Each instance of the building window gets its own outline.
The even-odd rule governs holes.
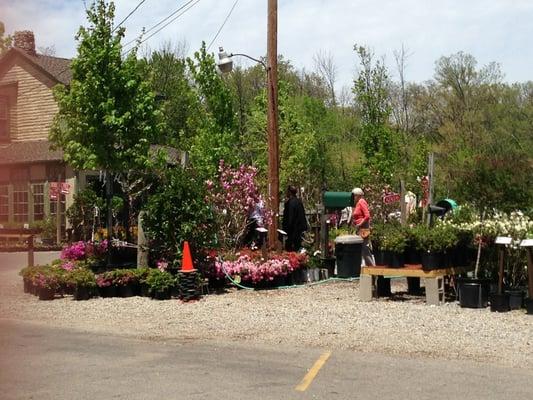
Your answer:
[[[45,185],[42,183],[32,185],[33,203],[33,213],[34,213],[33,217],[34,221],[39,221],[44,219],[44,186]]]
[[[7,222],[9,218],[9,189],[8,185],[0,185],[0,222]]]
[[[13,198],[14,222],[28,222],[29,200],[29,192],[27,183],[18,183],[13,185]]]
[[[0,141],[9,139],[9,129],[8,108],[8,100],[6,96],[0,96]]]

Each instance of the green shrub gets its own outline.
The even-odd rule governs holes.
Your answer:
[[[389,224],[384,231],[381,244],[381,249],[386,251],[390,251],[398,253],[403,253],[406,247],[407,243],[407,237],[405,229],[401,226],[396,224]]]
[[[73,287],[84,288],[96,288],[97,284],[96,283],[96,278],[94,274],[91,270],[87,268],[82,267],[80,268],[76,268],[66,274],[66,279],[69,285]]]
[[[192,171],[179,168],[173,168],[167,170],[157,192],[149,197],[145,210],[146,212],[143,219],[144,229],[149,241],[151,261],[154,265],[156,261],[163,259],[169,261],[176,259],[181,259],[182,246],[184,241],[189,241],[194,250],[206,247],[212,247],[215,241],[213,214],[209,205],[206,201],[206,191],[204,183],[196,179]]]
[[[149,293],[153,294],[166,291],[171,289],[177,284],[177,279],[171,274],[167,272],[156,269],[151,269],[146,278],[145,282],[149,287]]]

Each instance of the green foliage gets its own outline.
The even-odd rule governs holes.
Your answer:
[[[359,73],[354,83],[353,91],[361,117],[361,129],[359,139],[362,151],[365,157],[365,167],[378,174],[383,183],[391,183],[393,175],[400,159],[399,150],[399,138],[395,131],[389,126],[389,119],[391,112],[388,89],[389,83],[389,76],[382,60],[374,61],[373,53],[364,47],[355,45],[354,49],[359,57],[360,65]]]
[[[90,269],[82,267],[78,267],[73,269],[74,270],[66,272],[66,282],[73,287],[84,288],[96,288],[96,279],[94,273]]]
[[[76,37],[78,41],[78,54],[71,62],[72,78],[69,87],[58,85],[54,91],[59,108],[49,138],[55,146],[63,149],[65,161],[77,169],[102,169],[108,171],[120,172],[135,169],[143,170],[151,164],[148,152],[151,143],[157,136],[160,128],[158,118],[160,114],[154,102],[154,96],[140,73],[136,59],[136,51],[131,51],[123,58],[121,41],[124,36],[124,27],[115,29],[113,24],[115,7],[112,2],[108,4],[103,0],[96,0],[87,11],[88,27],[80,27]]]
[[[206,189],[202,181],[197,178],[193,171],[189,169],[173,168],[166,171],[156,192],[150,196],[145,208],[146,213],[143,220],[144,228],[149,241],[153,259],[158,260],[162,259],[170,261],[180,257],[183,242],[187,240],[197,249],[212,246],[215,240],[213,222],[213,216],[210,207],[206,202]]]
[[[437,224],[433,227],[429,228],[425,225],[420,225],[411,229],[412,235],[415,240],[415,247],[419,250],[425,252],[430,252],[439,253],[451,249],[457,245],[459,241],[458,232],[456,228],[448,224]]]
[[[170,290],[176,286],[177,281],[175,277],[170,273],[165,271],[161,271],[157,269],[151,269],[146,277],[145,282],[149,287],[149,293],[152,294],[164,292]]]
[[[234,101],[231,91],[217,72],[214,57],[206,51],[205,43],[203,43],[201,49],[194,54],[194,58],[188,58],[187,62],[194,84],[193,89],[199,101],[199,109],[196,116],[191,113],[191,117],[197,117],[197,132],[192,140],[190,150],[191,162],[200,175],[207,179],[215,176],[217,169],[218,163],[222,158],[227,163],[233,166],[239,165],[241,158],[239,153],[240,141],[234,111]]]
[[[73,240],[89,240],[91,237],[93,225],[95,221],[95,207],[98,207],[101,211],[104,207],[104,202],[92,189],[88,188],[78,193],[74,194],[74,200],[71,206],[67,210],[66,214],[68,219],[74,230],[74,236]]]
[[[40,235],[42,239],[56,239],[56,223],[55,219],[51,217],[48,217],[42,220],[36,221],[31,224],[31,228],[36,229],[41,229],[42,231]]]
[[[5,36],[5,27],[4,23],[0,20],[0,56],[9,49],[10,45],[11,47],[12,38],[9,34]]]
[[[161,133],[156,139],[157,144],[165,144],[177,147],[183,150],[189,150],[191,139],[195,136],[200,115],[200,99],[192,87],[186,59],[182,56],[183,49],[167,44],[159,50],[151,53],[147,58],[140,61],[141,68],[149,79],[152,90],[156,93],[161,102],[163,116],[165,124]]]
[[[405,230],[401,225],[397,224],[387,224],[383,233],[382,236],[380,247],[381,250],[390,251],[398,253],[403,253],[407,245],[407,235]]]

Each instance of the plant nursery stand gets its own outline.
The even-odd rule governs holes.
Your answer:
[[[403,268],[373,267],[362,267],[360,279],[360,299],[363,301],[370,301],[377,296],[376,285],[376,280],[377,276],[392,277],[413,277],[424,278],[426,291],[426,304],[431,305],[439,305],[444,303],[444,277],[458,275],[466,272],[469,268],[461,267],[445,268],[430,270],[423,270],[421,265],[411,265]]]

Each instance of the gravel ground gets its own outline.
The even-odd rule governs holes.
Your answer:
[[[533,316],[526,315],[523,310],[506,313],[491,313],[489,309],[462,309],[455,302],[440,306],[426,306],[421,298],[404,301],[379,300],[371,302],[359,302],[359,282],[330,282],[319,285],[281,290],[256,291],[230,290],[225,294],[205,296],[197,302],[183,303],[178,300],[156,301],[141,297],[96,299],[83,302],[74,301],[69,297],[48,301],[40,301],[34,296],[23,293],[22,281],[13,271],[0,273],[0,318],[21,320],[90,332],[124,335],[146,339],[171,340],[249,341],[267,344],[320,347],[450,359],[465,359],[494,362],[505,365],[533,368]],[[394,282],[393,290],[406,289],[402,282]]]

